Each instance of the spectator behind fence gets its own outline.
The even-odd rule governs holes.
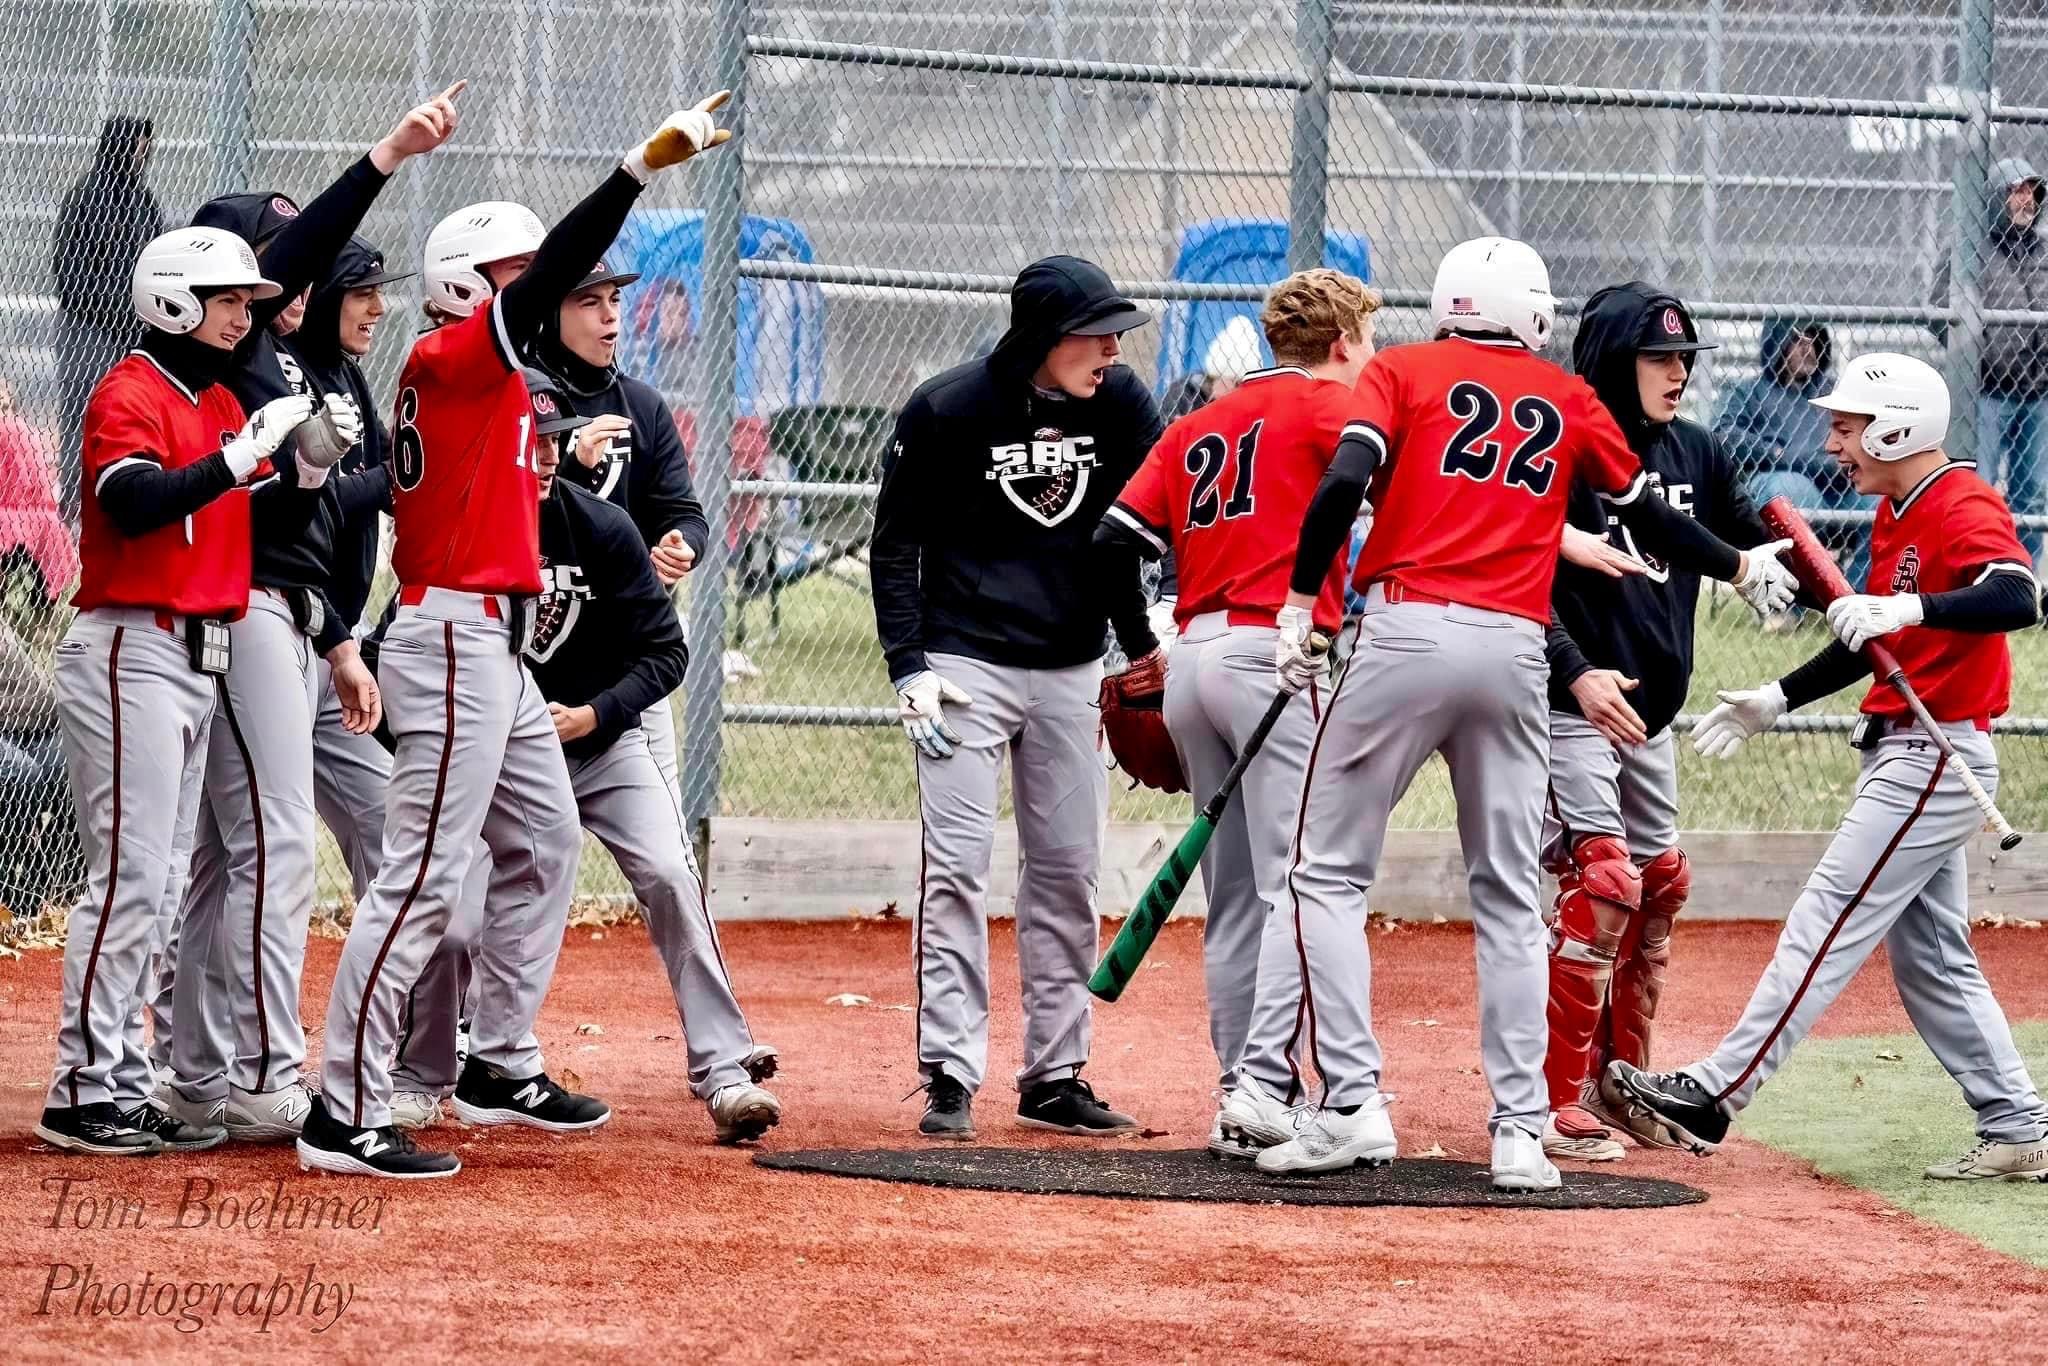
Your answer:
[[[1714,428],[1746,480],[1751,497],[1758,506],[1776,496],[1785,496],[1804,512],[1864,509],[1875,503],[1858,495],[1825,448],[1829,416],[1810,402],[1831,387],[1832,340],[1828,328],[1821,322],[1780,316],[1765,319],[1760,335],[1758,375],[1728,387]],[[1863,525],[1821,525],[1815,528],[1853,583],[1861,583],[1869,533]]]
[[[1233,391],[1247,375],[1266,366],[1265,352],[1257,327],[1249,316],[1239,315],[1231,318],[1212,340],[1204,356],[1203,370],[1199,373],[1186,375],[1169,391],[1162,407],[1162,419],[1169,423]]]
[[[66,902],[83,884],[84,872],[57,720],[54,680],[5,620],[0,618],[0,824],[9,834],[0,848],[0,903],[19,916],[35,915],[46,904]]]
[[[53,605],[77,577],[80,564],[75,535],[59,513],[54,460],[49,439],[19,412],[15,394],[8,381],[0,378],[0,576],[10,577],[18,568],[33,568],[41,597]]]
[[[2024,517],[2044,513],[2044,438],[2048,438],[2048,331],[2033,324],[1987,324],[1983,330],[1974,454],[1981,478],[2003,491],[2013,514]],[[1993,164],[1986,185],[1991,226],[1982,266],[1982,307],[1986,310],[2048,311],[2048,246],[2038,234],[2038,221],[2045,183],[2025,158],[2007,157]],[[1936,276],[1935,303],[1949,303],[1950,278],[1946,258]],[[2028,529],[2020,532],[2023,545],[2038,564],[2042,550],[2041,532]],[[1936,335],[1947,341],[1947,327],[1937,327]]]
[[[100,376],[125,354],[138,333],[130,306],[130,275],[144,245],[163,231],[162,210],[145,182],[154,124],[145,117],[115,116],[104,122],[92,168],[74,184],[60,208],[52,249],[52,267],[62,321],[59,344],[61,452],[59,501],[66,520],[78,519],[81,420],[88,399]]]

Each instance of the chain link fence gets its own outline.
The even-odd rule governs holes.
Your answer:
[[[2048,421],[2048,254],[2031,221],[2048,152],[2048,29],[2035,4],[1661,3],[1485,4],[1222,0],[1196,7],[1115,0],[645,4],[519,0],[0,0],[12,65],[0,78],[0,169],[14,188],[0,240],[0,611],[0,822],[0,901],[17,906],[66,892],[77,862],[49,695],[49,659],[76,559],[64,521],[82,391],[127,341],[126,268],[140,239],[223,190],[316,194],[415,100],[466,75],[462,132],[385,189],[363,233],[408,265],[437,217],[473,199],[521,199],[552,221],[670,109],[732,84],[735,143],[646,195],[620,246],[643,276],[627,290],[621,362],[670,397],[715,531],[687,589],[693,660],[678,706],[692,813],[793,819],[913,816],[914,776],[876,644],[865,560],[875,480],[895,409],[917,382],[994,344],[1016,270],[1053,250],[1092,256],[1159,317],[1127,340],[1128,358],[1171,411],[1197,403],[1263,359],[1242,325],[1273,278],[1318,260],[1366,275],[1388,295],[1381,344],[1421,339],[1435,260],[1457,240],[1494,231],[1534,242],[1569,305],[1605,283],[1645,278],[1691,300],[1722,348],[1703,357],[1687,394],[1687,415],[1721,430],[1760,494],[1790,493],[1853,561],[1870,510],[1839,483],[1805,399],[1858,350],[1907,350],[1945,366],[1958,400],[1952,445],[2005,487],[2039,548]],[[1830,828],[1852,772],[1845,694],[1731,763],[1683,762],[1685,822],[1696,829]],[[1811,617],[1757,624],[1739,604],[1703,603],[1693,712],[1718,688],[1774,678],[1826,640]],[[2048,635],[2015,637],[2016,697],[2003,751],[2006,813],[2025,828],[2048,824]],[[418,315],[417,281],[400,283],[368,368],[387,390]],[[1427,772],[1398,814],[1408,826],[1448,826],[1448,786]],[[1120,793],[1119,817],[1175,818],[1185,800]],[[623,887],[594,849],[583,877],[593,895]],[[322,893],[345,897],[346,873],[329,858]]]

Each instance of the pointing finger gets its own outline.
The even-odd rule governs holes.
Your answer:
[[[711,112],[720,108],[729,101],[732,91],[726,89],[717,92],[699,102],[694,108],[704,112]]]
[[[466,90],[469,83],[467,78],[462,78],[453,83],[439,94],[436,98],[436,102],[451,102]]]

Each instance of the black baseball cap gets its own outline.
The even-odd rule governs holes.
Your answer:
[[[1118,335],[1145,325],[1152,320],[1152,315],[1122,295],[1109,299],[1100,301],[1077,321],[1063,325],[1061,329],[1062,334],[1088,336]]]
[[[600,259],[570,293],[575,294],[607,284],[627,285],[641,278],[639,273],[623,269],[616,269],[604,259]]]
[[[254,248],[261,249],[300,214],[300,207],[290,197],[275,191],[221,195],[201,205],[194,215],[192,225],[225,229],[243,237]]]
[[[1635,348],[1638,353],[1690,353],[1718,349],[1719,343],[1700,339],[1696,324],[1689,311],[1677,300],[1666,297],[1651,300],[1645,312]]]
[[[559,384],[543,371],[528,366],[523,373],[536,421],[535,431],[542,435],[552,435],[575,429],[587,424],[591,419],[573,412]]]

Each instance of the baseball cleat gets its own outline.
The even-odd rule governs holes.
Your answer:
[[[194,1101],[186,1099],[172,1082],[160,1082],[152,1094],[150,1103],[173,1118],[202,1129],[220,1127],[225,1138],[225,1118],[226,1100],[225,1096],[209,1101]]]
[[[461,1161],[455,1154],[422,1150],[394,1124],[370,1129],[352,1126],[329,1116],[322,1099],[314,1097],[295,1148],[302,1170],[393,1179],[416,1180],[452,1177],[461,1170]]]
[[[772,1044],[754,1044],[742,1061],[751,1081],[758,1084],[773,1078],[779,1070],[779,1053]]]
[[[1561,1186],[1561,1175],[1545,1155],[1542,1142],[1537,1136],[1514,1124],[1502,1124],[1493,1135],[1490,1167],[1492,1189],[1505,1192],[1525,1193],[1554,1190]]]
[[[962,1083],[939,1067],[934,1067],[930,1078],[922,1089],[927,1093],[926,1109],[919,1126],[920,1133],[928,1137],[956,1141],[969,1141],[976,1137],[971,1114],[971,1095]]]
[[[773,1094],[751,1083],[734,1083],[717,1089],[705,1103],[715,1125],[716,1141],[721,1144],[735,1144],[760,1138],[781,1120],[781,1104]]]
[[[1017,1114],[1020,1125],[1089,1137],[1107,1137],[1137,1133],[1140,1127],[1135,1119],[1114,1109],[1096,1097],[1089,1084],[1076,1075],[1035,1083],[1022,1092]]]
[[[436,1092],[407,1089],[394,1091],[389,1107],[392,1124],[401,1130],[414,1131],[432,1126],[441,1119],[440,1097]]]
[[[155,1133],[138,1128],[110,1101],[73,1107],[47,1107],[33,1133],[53,1146],[66,1151],[103,1156],[150,1156],[162,1151],[162,1142]]]
[[[2048,1135],[2026,1143],[2008,1143],[1982,1137],[1970,1150],[1955,1159],[1925,1168],[1926,1179],[1958,1181],[1994,1180],[1999,1181],[2048,1183]]]
[[[295,1139],[300,1134],[311,1106],[311,1095],[304,1086],[296,1084],[261,1092],[244,1090],[231,1084],[226,1102],[224,1118],[229,1138],[237,1142],[266,1143]]]
[[[1389,1096],[1379,1092],[1348,1114],[1326,1108],[1305,1112],[1289,1140],[1259,1151],[1256,1163],[1262,1172],[1281,1174],[1311,1174],[1341,1171],[1356,1165],[1375,1167],[1387,1165],[1397,1154],[1397,1140],[1388,1114]]]
[[[1572,1105],[1556,1111],[1547,1117],[1541,1140],[1543,1152],[1551,1158],[1585,1162],[1609,1162],[1622,1160],[1626,1154],[1624,1147],[1594,1116],[1580,1106]]]
[[[1649,1074],[1622,1060],[1611,1062],[1601,1078],[1602,1097],[1610,1107],[1644,1112],[1654,1123],[1639,1127],[1631,1122],[1629,1131],[1658,1146],[1682,1148],[1699,1155],[1708,1155],[1725,1139],[1733,1112],[1698,1081],[1683,1072]]]
[[[465,1124],[479,1126],[518,1124],[553,1132],[573,1132],[597,1128],[607,1122],[613,1113],[608,1105],[596,1098],[567,1091],[544,1072],[521,1078],[510,1077],[478,1059],[470,1059],[459,1079],[452,1099],[456,1116]]]
[[[1253,1078],[1245,1076],[1227,1093],[1215,1118],[1207,1149],[1218,1157],[1254,1159],[1261,1150],[1286,1142],[1293,1138],[1296,1111],[1269,1093]]]
[[[201,1151],[225,1142],[228,1136],[227,1130],[217,1117],[210,1122],[190,1122],[149,1101],[123,1112],[122,1119],[137,1129],[156,1135],[165,1151]],[[214,1106],[196,1106],[202,1115],[225,1105],[217,1101]]]

